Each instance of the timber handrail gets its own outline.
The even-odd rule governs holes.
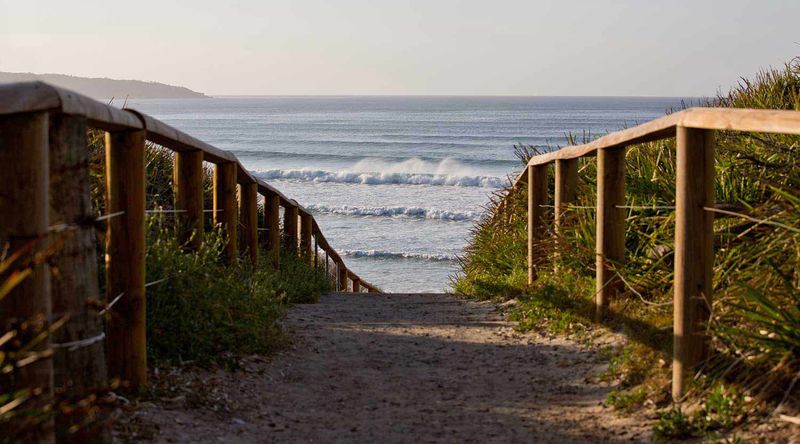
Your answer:
[[[677,127],[710,130],[716,130],[789,134],[800,135],[800,112],[783,110],[743,109],[729,108],[689,108],[642,124],[606,135],[588,143],[564,147],[551,152],[532,157],[527,166],[545,165],[558,160],[568,160],[596,155],[597,150],[616,148],[675,137]],[[527,182],[527,172],[523,171],[516,178],[514,186]]]
[[[547,235],[548,225],[543,208],[555,207],[553,224],[556,232],[566,229],[562,216],[564,211],[576,198],[578,175],[578,159],[597,155],[596,254],[596,287],[595,300],[597,321],[602,321],[607,314],[609,302],[622,292],[623,283],[611,264],[625,260],[625,147],[675,137],[677,152],[676,171],[674,305],[674,335],[672,392],[674,400],[681,400],[685,396],[686,384],[699,364],[708,357],[709,347],[705,327],[710,315],[713,273],[713,223],[715,210],[714,171],[715,131],[761,132],[800,135],[800,111],[720,108],[689,108],[636,126],[609,134],[585,144],[569,146],[530,158],[526,167],[511,185],[512,189],[528,185],[528,285],[536,281],[536,263],[542,254],[535,245]],[[555,164],[553,205],[548,205],[549,164]],[[498,203],[498,209],[506,204],[507,195]]]
[[[12,251],[32,239],[46,238],[48,231],[48,211],[58,217],[70,213],[68,222],[82,228],[90,214],[73,214],[54,201],[54,191],[75,196],[81,202],[88,202],[88,190],[50,189],[48,165],[53,167],[50,151],[63,148],[71,157],[86,158],[86,128],[95,128],[106,131],[106,159],[107,213],[115,215],[107,219],[106,272],[107,299],[116,301],[107,328],[108,367],[110,376],[127,381],[133,388],[147,382],[145,323],[145,167],[144,162],[145,142],[149,141],[174,152],[175,213],[192,229],[178,235],[194,249],[202,240],[205,213],[210,210],[203,208],[204,161],[215,165],[213,181],[213,218],[225,231],[224,257],[227,262],[236,261],[245,250],[252,262],[258,265],[259,231],[266,231],[265,242],[269,266],[280,268],[280,248],[292,250],[312,261],[314,268],[324,266],[329,278],[334,277],[334,290],[376,293],[382,291],[346,268],[344,261],[328,241],[311,213],[297,202],[248,171],[233,153],[215,147],[135,109],[120,109],[68,90],[39,81],[0,84],[0,158],[10,195],[0,195],[0,237],[10,239]],[[28,318],[43,313],[50,317],[51,297],[47,272],[37,268],[29,279],[8,297],[13,310],[0,311],[0,321]],[[61,299],[52,304],[60,310],[85,310],[85,298],[71,301],[72,307],[60,307]],[[75,177],[88,177],[86,160],[68,166],[76,171]],[[39,376],[45,385],[51,370],[32,367],[33,382]],[[85,288],[53,291],[53,298],[63,298],[62,292],[81,294]],[[89,287],[97,288],[96,273],[85,272]],[[263,221],[258,220],[259,195],[263,198]],[[283,207],[284,225],[280,231],[279,207]],[[90,211],[91,206],[82,204],[79,211]],[[330,260],[336,272],[329,274]]]

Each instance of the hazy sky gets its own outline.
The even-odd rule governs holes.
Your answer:
[[[553,0],[424,0],[389,1],[373,0],[202,0],[180,1],[52,0],[0,0],[0,71],[74,74],[72,75],[151,80],[184,86],[210,94],[462,94],[535,95],[649,95],[682,96],[713,95],[718,89],[727,90],[741,76],[750,76],[762,67],[777,66],[800,53],[800,0]]]

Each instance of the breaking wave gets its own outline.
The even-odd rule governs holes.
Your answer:
[[[390,207],[371,207],[341,206],[312,205],[307,206],[308,210],[318,213],[351,216],[395,217],[404,217],[418,219],[438,220],[447,221],[473,221],[478,220],[481,216],[483,212],[473,211],[449,211],[432,208],[398,206]]]
[[[254,174],[269,181],[277,179],[316,182],[330,182],[375,185],[387,184],[392,185],[416,185],[478,187],[500,188],[504,185],[505,179],[496,176],[482,175],[473,168],[453,158],[447,158],[434,162],[421,158],[412,158],[398,162],[375,158],[364,158],[355,163],[348,171],[339,171],[335,172],[319,169],[278,169],[258,172]]]
[[[457,259],[455,255],[447,254],[431,254],[421,253],[399,252],[394,252],[382,250],[344,250],[340,252],[342,255],[357,258],[362,258],[366,257],[373,258],[405,259],[431,261],[452,262],[456,261]]]
[[[504,180],[495,176],[468,176],[446,175],[419,173],[385,173],[363,172],[333,172],[322,170],[292,169],[290,170],[271,170],[254,173],[259,177],[266,180],[293,180],[315,182],[347,183],[369,185],[413,185],[476,187],[501,188]]]

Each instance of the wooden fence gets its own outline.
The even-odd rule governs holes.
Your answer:
[[[549,165],[554,164],[554,225],[557,230],[565,229],[563,219],[564,209],[577,199],[578,158],[597,156],[596,251],[596,318],[601,321],[607,314],[609,303],[622,291],[623,283],[610,264],[625,260],[625,182],[626,146],[675,137],[677,146],[676,213],[674,248],[674,336],[672,393],[675,400],[684,398],[686,382],[700,363],[708,357],[709,349],[705,328],[710,315],[714,261],[713,242],[713,223],[715,213],[720,212],[715,206],[715,131],[731,131],[800,134],[800,112],[790,111],[708,108],[690,108],[620,132],[613,133],[586,144],[567,147],[531,158],[526,169],[517,178],[512,187],[528,186],[528,284],[533,284],[536,279],[536,264],[541,253],[536,251],[537,242],[547,236],[548,228],[543,208],[548,206]]]
[[[133,109],[122,110],[40,81],[0,85],[0,169],[4,186],[0,194],[0,239],[7,240],[10,253],[26,248],[37,254],[47,249],[54,231],[72,231],[49,259],[36,262],[31,274],[0,303],[0,322],[4,327],[14,321],[67,314],[72,316],[56,340],[72,345],[96,338],[98,344],[106,343],[108,375],[128,382],[134,388],[147,382],[145,323],[145,201],[145,142],[150,141],[174,152],[175,209],[190,229],[178,234],[195,248],[202,242],[204,221],[203,194],[204,161],[214,164],[213,185],[213,221],[225,230],[224,259],[229,263],[239,259],[240,252],[247,252],[246,259],[258,264],[258,231],[266,231],[264,247],[271,267],[280,268],[280,245],[297,251],[334,278],[334,287],[339,291],[370,292],[381,291],[348,270],[341,256],[329,244],[310,212],[246,170],[232,153],[214,147]],[[87,127],[105,131],[106,158],[107,214],[98,218],[92,211],[89,193]],[[103,333],[99,317],[86,315],[86,300],[98,297],[94,228],[98,220],[107,223],[106,270],[107,331]],[[47,358],[22,369],[21,387],[52,388],[53,363]],[[94,379],[85,372],[105,375],[105,369],[78,351],[66,367],[75,374],[55,376]],[[263,220],[258,219],[258,198],[263,199]],[[280,232],[279,207],[283,207],[283,233]],[[50,345],[43,341],[38,350],[46,351]],[[59,276],[49,276],[51,267]]]

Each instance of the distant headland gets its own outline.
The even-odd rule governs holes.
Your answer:
[[[128,98],[207,98],[208,96],[184,87],[174,86],[156,82],[133,80],[121,80],[105,78],[89,78],[58,74],[13,73],[7,72],[0,72],[0,83],[4,83],[39,80],[83,94],[96,99],[109,99],[114,98],[121,100]]]

